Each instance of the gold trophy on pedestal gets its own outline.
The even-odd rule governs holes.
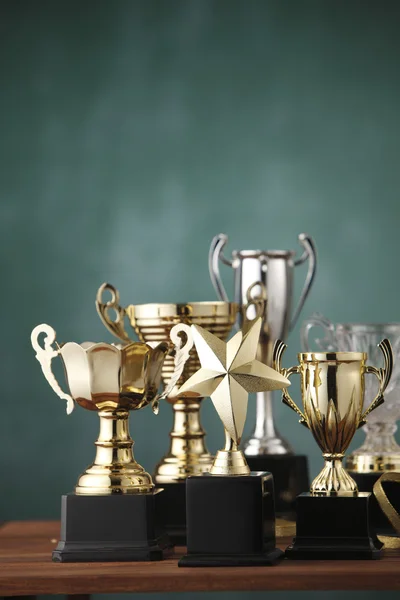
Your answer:
[[[164,489],[161,508],[168,533],[176,544],[185,544],[186,538],[185,481],[189,475],[199,475],[210,470],[213,460],[205,445],[205,434],[200,421],[200,408],[203,397],[186,395],[177,396],[178,389],[200,366],[197,354],[193,347],[179,379],[175,383],[174,389],[168,394],[168,400],[172,406],[174,418],[172,430],[170,434],[171,441],[169,450],[155,468],[154,481]],[[168,339],[172,328],[177,324],[200,325],[222,339],[226,339],[236,319],[238,307],[233,303],[219,301],[207,302],[130,305],[123,309],[119,302],[119,293],[112,285],[105,283],[99,289],[97,293],[96,305],[100,318],[109,331],[125,343],[130,343],[131,339],[125,329],[124,320],[127,316],[131,326],[141,341],[149,343],[160,343]],[[174,367],[174,356],[167,356],[162,366],[162,376],[165,382],[170,380]],[[111,292],[111,300],[103,301],[104,292]]]
[[[32,330],[31,341],[44,375],[56,394],[67,401],[67,413],[72,412],[75,402],[84,408],[98,413],[100,420],[100,432],[96,445],[97,449],[94,463],[80,476],[74,493],[62,496],[61,539],[53,555],[53,560],[60,562],[95,561],[158,560],[163,558],[164,551],[171,547],[170,541],[159,526],[156,507],[162,494],[161,490],[156,490],[151,477],[134,459],[128,425],[129,410],[139,410],[151,402],[156,413],[158,401],[169,395],[181,373],[193,343],[189,328],[183,324],[175,326],[170,333],[170,339],[154,346],[141,342],[131,343],[121,347],[93,342],[57,344],[55,330],[43,323]],[[63,392],[53,374],[51,364],[57,356],[61,356],[70,393]],[[164,361],[173,353],[175,364],[169,383],[162,394],[158,393]],[[40,346],[39,339],[44,334],[44,346]],[[182,332],[186,338],[185,344],[181,338]]]
[[[271,473],[263,472],[251,472],[244,454],[239,448],[246,417],[249,392],[269,391],[280,389],[291,384],[288,379],[256,359],[258,343],[262,321],[260,317],[245,333],[240,331],[226,343],[201,327],[192,324],[193,337],[202,367],[181,387],[181,393],[209,395],[224,426],[225,434],[225,447],[217,453],[210,472],[201,476],[188,477],[186,488],[187,504],[187,541],[188,553],[179,561],[179,566],[257,566],[274,564],[283,554],[275,545],[275,518],[273,480]]]
[[[303,411],[293,401],[287,390],[283,391],[282,401],[300,416],[300,422],[310,430],[323,453],[325,466],[312,483],[310,493],[297,496],[297,519],[296,536],[286,552],[288,558],[304,559],[323,558],[345,558],[364,559],[379,558],[381,545],[370,525],[370,493],[358,492],[357,484],[342,465],[343,458],[357,429],[365,425],[368,415],[385,401],[383,395],[392,375],[393,357],[390,341],[385,339],[378,344],[384,359],[384,368],[378,369],[366,364],[368,354],[360,352],[310,352],[298,354],[299,365],[288,369],[281,367],[281,359],[287,345],[278,340],[274,348],[274,367],[286,377],[300,373]],[[380,383],[378,393],[368,408],[363,411],[365,381],[365,374],[374,374]]]

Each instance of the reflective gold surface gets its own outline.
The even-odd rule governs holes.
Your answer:
[[[400,537],[400,521],[399,506],[394,507],[387,496],[384,487],[384,482],[394,482],[400,485],[400,473],[392,472],[383,474],[375,483],[373,489],[374,494],[378,502],[380,507],[397,533]]]
[[[168,385],[161,395],[158,391],[160,385],[164,360],[169,353],[173,352],[175,357],[175,370],[172,376],[172,381],[180,376],[192,342],[190,330],[186,325],[178,325],[171,330],[170,334],[175,346],[170,342],[162,342],[154,347],[142,342],[132,343],[119,348],[109,344],[86,342],[79,344],[71,342],[59,346],[55,341],[55,332],[50,326],[43,324],[33,330],[31,340],[45,377],[57,395],[66,400],[68,414],[73,410],[74,401],[84,408],[98,412],[100,419],[100,433],[96,445],[97,449],[95,461],[81,476],[75,489],[76,494],[105,495],[118,493],[135,494],[151,492],[154,486],[150,475],[135,461],[132,450],[133,442],[129,434],[128,419],[130,410],[138,410],[150,403],[156,408],[158,401],[169,393]],[[63,392],[52,373],[51,362],[58,354],[62,359],[70,394]],[[180,334],[183,330],[188,340],[182,348]],[[41,335],[45,335],[43,347],[38,341]]]
[[[279,340],[274,349],[274,365],[286,378],[297,372],[301,376],[301,390],[304,412],[299,409],[285,389],[281,400],[300,416],[300,422],[309,428],[322,451],[325,462],[324,468],[311,485],[311,493],[335,494],[341,492],[350,492],[357,493],[357,485],[342,466],[343,457],[358,427],[363,426],[369,413],[384,401],[383,395],[391,376],[393,365],[392,349],[389,341],[385,339],[379,345],[385,361],[385,367],[381,369],[365,365],[368,356],[364,353],[350,352],[330,352],[302,353],[298,355],[300,365],[287,369],[281,367],[281,358],[287,346]],[[367,409],[363,412],[364,394],[364,377],[365,373],[372,373],[378,378],[379,384],[378,394]]]
[[[222,339],[226,339],[236,319],[238,307],[235,303],[221,302],[208,302],[130,305],[126,308],[122,308],[119,303],[119,292],[109,284],[102,284],[97,293],[96,306],[101,319],[107,328],[124,342],[129,341],[130,337],[126,331],[124,321],[126,316],[139,339],[148,343],[158,343],[169,339],[171,329],[175,324],[182,323],[187,325],[198,324],[210,331]],[[205,445],[205,433],[201,425],[199,411],[203,397],[175,396],[179,386],[198,370],[200,365],[197,353],[193,348],[175,387],[169,395],[169,401],[172,405],[174,417],[173,426],[170,436],[171,440],[169,451],[156,466],[154,478],[157,483],[167,483],[185,480],[188,475],[198,475],[210,470],[213,460]],[[162,366],[162,377],[165,382],[169,382],[174,369],[174,356],[167,356]],[[111,293],[111,299],[107,301],[103,300],[106,293]]]
[[[216,475],[244,475],[250,472],[247,462],[242,451],[237,448],[241,440],[247,412],[248,396],[249,392],[270,391],[291,385],[289,380],[276,371],[256,359],[262,321],[259,317],[246,332],[239,331],[233,338],[226,343],[208,331],[196,325],[192,325],[193,338],[202,367],[188,379],[182,386],[179,393],[203,396],[209,395],[224,426],[226,438],[225,448],[217,453],[210,473]]]

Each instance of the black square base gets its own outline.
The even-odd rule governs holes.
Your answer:
[[[376,559],[381,557],[383,544],[378,540],[374,532],[370,530],[369,513],[370,493],[361,493],[357,496],[346,494],[335,496],[316,496],[306,493],[297,497],[297,516],[296,535],[292,544],[286,550],[286,558],[293,559]]]
[[[159,484],[159,488],[164,490],[159,499],[158,509],[160,521],[163,525],[166,532],[174,545],[181,546],[186,546],[186,480],[180,482]]]
[[[189,477],[186,484],[187,526],[187,543],[188,553],[178,563],[180,567],[187,566],[197,567],[208,566],[258,566],[275,564],[284,554],[275,546],[275,523],[273,477],[270,473],[253,473],[243,476],[219,476],[207,474]]]
[[[70,494],[62,496],[61,521],[61,538],[52,556],[54,562],[131,561],[149,561],[162,560],[166,552],[173,547],[169,539],[159,526],[157,514],[158,502],[161,492],[138,495],[89,496]]]
[[[281,455],[249,456],[245,455],[251,471],[262,471],[271,472],[274,479],[275,501],[275,507],[276,515],[280,517],[295,518],[295,512],[296,498],[299,494],[309,491],[310,485],[308,466],[308,458],[304,455]]]
[[[370,504],[370,517],[372,526],[378,535],[397,535],[396,531],[392,526],[380,507],[376,497],[372,493]],[[360,491],[365,492],[373,492],[373,486],[383,473],[359,473],[352,471],[348,473],[350,474],[356,482]],[[383,484],[385,492],[392,505],[396,508],[397,511],[400,511],[400,486],[398,483],[388,481]]]

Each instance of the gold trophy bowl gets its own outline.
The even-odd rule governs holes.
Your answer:
[[[119,347],[110,344],[86,342],[79,344],[72,341],[58,346],[54,329],[43,323],[34,328],[31,335],[32,344],[44,375],[56,394],[67,401],[67,413],[71,413],[74,407],[74,401],[85,409],[98,412],[100,420],[100,432],[96,445],[97,449],[95,461],[79,478],[75,491],[76,495],[143,494],[151,492],[154,487],[151,476],[135,461],[132,450],[133,441],[129,434],[128,419],[130,410],[139,410],[151,402],[155,411],[158,401],[166,396],[172,388],[175,378],[179,377],[192,342],[189,328],[179,325],[170,331],[170,337],[154,346],[141,342],[132,343]],[[178,359],[169,384],[162,394],[158,394],[164,362],[172,351]],[[61,356],[70,393],[63,392],[56,380],[51,368],[52,359]],[[180,340],[179,334],[183,331],[188,338],[183,348],[172,345],[171,340]],[[39,342],[41,335],[45,335],[43,347]]]
[[[389,341],[385,339],[378,345],[384,357],[384,368],[380,369],[366,365],[367,354],[359,352],[330,352],[302,353],[298,355],[299,365],[288,369],[281,367],[281,359],[287,345],[278,340],[274,348],[274,367],[286,377],[296,373],[301,376],[301,390],[304,413],[298,407],[285,389],[281,400],[300,416],[300,422],[310,430],[323,454],[325,466],[311,484],[311,493],[333,495],[344,492],[349,492],[354,494],[358,492],[356,483],[343,467],[342,462],[346,451],[357,429],[366,424],[366,417],[385,400],[383,395],[391,376],[393,365],[392,349]],[[363,412],[364,394],[364,376],[369,373],[374,374],[379,380],[379,391],[369,407]]]
[[[118,292],[112,285],[105,283],[97,291],[96,306],[100,317],[107,329],[125,343],[130,343],[131,339],[125,329],[124,320],[126,315],[132,327],[140,340],[149,344],[166,342],[169,338],[171,330],[176,324],[198,325],[206,329],[224,341],[234,325],[238,310],[238,304],[223,301],[130,305],[125,308],[120,306]],[[190,356],[168,397],[173,409],[174,417],[169,451],[155,468],[154,480],[160,484],[183,481],[190,475],[198,475],[210,470],[213,460],[205,445],[205,434],[200,421],[200,406],[203,398],[190,393],[177,397],[178,390],[200,367],[200,362],[196,351],[193,347],[190,351]],[[162,367],[162,377],[165,382],[170,381],[174,368],[174,355],[167,355]],[[107,291],[111,293],[111,300],[105,302],[102,295]]]

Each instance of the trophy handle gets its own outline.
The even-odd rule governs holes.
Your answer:
[[[52,359],[58,356],[59,352],[59,348],[55,349],[51,346],[55,342],[56,334],[55,330],[50,326],[46,324],[40,324],[34,328],[31,334],[31,342],[36,354],[36,358],[39,362],[43,373],[47,381],[55,393],[62,399],[67,400],[67,406],[66,410],[68,415],[74,410],[74,402],[72,397],[68,394],[62,391],[52,371],[51,366]],[[39,343],[39,336],[44,333],[45,335],[43,348]]]
[[[126,314],[126,310],[119,305],[119,292],[115,287],[108,283],[103,283],[98,289],[96,297],[96,308],[101,320],[107,329],[115,336],[127,343],[133,342],[125,331],[124,322],[124,318]],[[102,296],[105,291],[109,291],[111,294],[111,300],[104,302],[102,300]],[[111,311],[114,311],[115,317],[114,321],[111,316]]]
[[[379,389],[377,395],[360,418],[360,421],[358,427],[365,425],[367,416],[376,408],[384,402],[384,392],[390,380],[393,368],[393,353],[390,341],[387,339],[383,339],[378,345],[378,346],[382,352],[384,359],[384,367],[379,369],[372,366],[365,366],[365,373],[369,374],[373,374],[378,378],[379,384]]]
[[[295,266],[299,266],[309,259],[309,264],[306,278],[299,301],[292,318],[289,329],[293,329],[297,321],[306,299],[309,293],[315,277],[317,264],[317,253],[315,244],[311,236],[304,233],[301,233],[298,237],[298,241],[304,248],[304,253],[294,262]]]
[[[249,328],[254,322],[257,319],[261,317],[262,318],[265,313],[267,304],[267,293],[266,288],[263,282],[259,281],[250,285],[246,293],[246,304],[241,307],[242,317],[242,327],[243,333],[246,333]],[[254,306],[255,312],[255,316],[250,319],[247,315],[248,309]],[[257,286],[261,288],[261,293],[256,296],[252,296],[253,289]]]
[[[300,373],[300,366],[295,366],[288,369],[282,368],[281,363],[282,356],[288,346],[280,340],[276,340],[273,351],[273,368],[283,375],[285,377],[290,378],[291,375]],[[300,416],[300,423],[307,427],[308,427],[307,419],[305,415],[299,408],[288,393],[287,388],[282,389],[282,401]]]
[[[225,265],[232,267],[233,265],[232,261],[226,259],[223,254],[223,250],[228,240],[227,234],[220,233],[214,237],[211,243],[209,253],[209,270],[211,281],[219,299],[228,303],[229,299],[224,286],[220,275],[219,264],[220,259]]]
[[[311,329],[315,327],[320,327],[324,332],[325,336],[321,339],[316,338],[315,341],[322,351],[332,351],[336,350],[337,344],[335,329],[335,325],[321,314],[315,313],[307,320],[303,322],[300,333],[302,349],[308,353],[310,350],[309,337]]]
[[[152,403],[153,413],[158,414],[159,408],[159,401],[167,397],[171,393],[182,374],[185,365],[190,355],[190,351],[193,346],[193,339],[190,327],[191,326],[181,323],[173,327],[170,332],[170,338],[174,345],[174,363],[175,367],[172,375],[165,387],[164,391],[156,396]],[[182,339],[179,334],[183,332],[186,336],[186,342],[182,345]]]

